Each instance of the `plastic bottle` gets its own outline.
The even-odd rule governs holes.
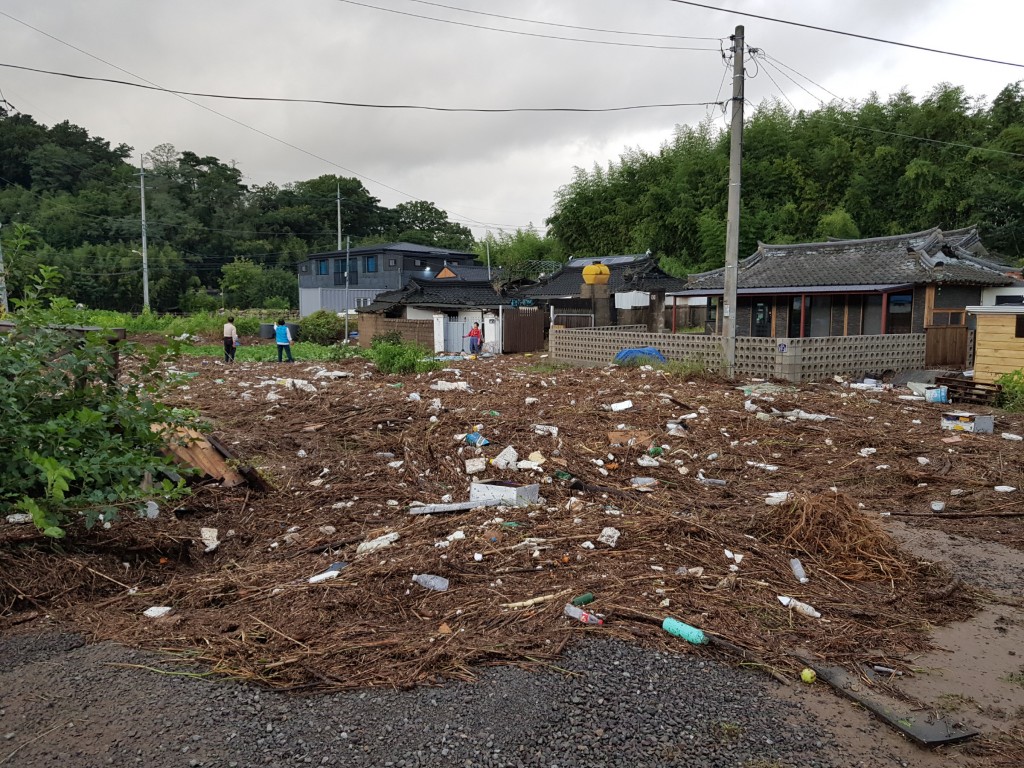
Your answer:
[[[663,621],[662,626],[663,630],[675,636],[680,637],[689,642],[698,645],[707,643],[707,638],[702,631],[692,626],[679,621],[671,617],[666,617]]]
[[[822,614],[808,604],[807,604],[788,596],[778,596],[778,599],[782,605],[806,616],[813,618],[820,618]]]
[[[572,599],[571,603],[575,606],[581,606],[586,605],[594,601],[596,596],[591,592],[586,592]]]
[[[450,581],[446,578],[429,574],[414,574],[412,578],[413,581],[426,589],[436,591],[447,591]]]
[[[572,605],[572,603],[567,603],[563,610],[564,615],[577,620],[585,624],[594,625],[603,625],[603,619],[594,614],[583,610],[582,608]]]
[[[801,562],[797,557],[790,560],[791,569],[794,575],[801,584],[805,584],[809,582],[809,578],[807,577]]]

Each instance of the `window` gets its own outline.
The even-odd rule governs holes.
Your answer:
[[[801,329],[801,307],[802,301],[801,296],[793,296],[791,301],[788,328],[788,334],[790,338],[799,338],[802,336]]]
[[[397,266],[397,259],[388,259],[388,266],[389,268],[393,268]]]
[[[961,310],[952,311],[946,310],[933,310],[931,326],[961,326],[965,324],[965,312]]]
[[[364,297],[359,297],[361,298],[356,298],[355,302],[355,306],[358,308],[368,306],[372,301],[372,299]]]
[[[317,275],[324,276],[329,274],[329,261],[326,259],[317,260]]]
[[[1015,319],[1016,322],[1015,327],[1015,338],[1024,338],[1024,315],[1018,314]]]
[[[767,337],[771,336],[772,326],[772,304],[771,300],[755,300],[753,304],[752,313],[752,322],[751,335],[755,337]]]
[[[377,255],[366,255],[364,262],[364,271],[367,273],[373,273],[377,271]]]
[[[809,321],[805,321],[805,334],[810,337],[827,337],[831,335],[832,296],[815,295],[814,297],[808,297]]]
[[[889,294],[887,308],[886,334],[912,333],[912,326],[913,294],[911,292],[896,294]],[[958,314],[962,317],[963,312],[950,312],[950,316]],[[962,322],[951,322],[947,324],[955,325],[962,324]]]
[[[337,257],[334,261],[334,273],[336,274],[345,272],[345,260]]]

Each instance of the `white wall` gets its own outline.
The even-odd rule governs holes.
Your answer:
[[[626,310],[639,307],[648,307],[650,302],[648,292],[636,291],[629,291],[627,292],[618,292],[614,294],[615,308]]]
[[[1024,296],[1024,286],[1011,286],[1007,287],[1000,287],[983,289],[981,297],[981,306],[987,306],[995,305],[995,296]]]
[[[424,309],[410,306],[406,308],[406,318],[412,320],[430,320],[434,318],[435,314],[433,310]]]

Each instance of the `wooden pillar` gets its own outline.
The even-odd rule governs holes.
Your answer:
[[[804,338],[806,333],[806,310],[807,298],[806,294],[801,294],[800,315],[800,338]]]
[[[882,296],[881,319],[881,335],[885,335],[887,330],[888,294],[889,293],[883,292]]]

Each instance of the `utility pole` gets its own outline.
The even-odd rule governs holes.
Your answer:
[[[486,255],[487,267],[488,281],[492,280],[491,279],[491,271],[490,248],[490,234],[488,231],[487,239],[485,240],[486,248]]]
[[[143,157],[140,155],[141,228],[142,257],[143,298],[144,312],[150,311],[149,285],[148,256],[145,192],[145,182]]]
[[[9,311],[8,297],[6,283],[6,276],[2,246],[2,239],[0,239],[0,317],[5,316]],[[2,223],[0,223],[0,229],[2,229]]]
[[[737,282],[741,188],[741,174],[744,91],[744,26],[738,25],[733,36],[733,87],[730,138],[730,164],[728,196],[726,246],[722,314],[722,333],[726,375],[732,377],[735,371]]]
[[[345,342],[348,343],[349,337],[349,276],[350,264],[349,260],[350,246],[350,237],[346,234],[346,241],[345,245],[346,253],[345,291],[345,320],[344,324]],[[339,247],[340,250],[340,242]]]

